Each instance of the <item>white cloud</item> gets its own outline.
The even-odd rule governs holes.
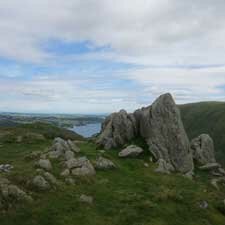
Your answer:
[[[165,64],[176,63],[180,64],[197,63],[223,63],[225,45],[224,40],[225,32],[224,15],[225,3],[223,0],[212,1],[194,0],[189,1],[171,0],[136,0],[132,1],[126,0],[88,0],[84,1],[78,0],[72,0],[68,1],[60,0],[41,0],[37,1],[31,0],[9,0],[0,2],[0,28],[2,34],[0,38],[0,55],[8,57],[28,61],[45,61],[53,56],[41,48],[42,43],[50,39],[57,39],[65,41],[77,41],[88,40],[99,46],[106,45],[110,45],[115,52],[118,58],[130,61],[144,62],[150,64],[161,63]]]
[[[62,0],[9,0],[0,2],[0,57],[16,60],[20,63],[38,63],[53,67],[57,64],[72,63],[77,60],[90,61],[95,59],[129,63],[145,66],[141,69],[130,69],[118,70],[113,74],[107,74],[107,68],[104,74],[96,68],[95,74],[89,71],[90,75],[82,79],[78,76],[73,75],[67,76],[61,71],[53,76],[47,72],[26,80],[19,79],[1,80],[0,87],[0,109],[44,111],[81,112],[108,112],[125,108],[130,111],[144,104],[150,104],[153,99],[160,94],[168,91],[174,94],[178,102],[186,102],[204,100],[224,100],[225,92],[222,87],[225,83],[225,68],[217,65],[224,65],[225,51],[225,13],[225,0],[197,0],[184,1],[180,0],[73,0],[68,1]],[[75,42],[88,40],[94,46],[109,46],[111,50],[106,50],[101,52],[76,55],[63,56],[48,52],[44,47],[47,42],[53,40],[59,40],[63,42]],[[135,89],[109,85],[111,81],[125,79],[135,82],[139,87]],[[7,71],[1,70],[0,77],[19,77],[24,72],[19,68],[7,68]],[[108,80],[103,84],[102,80]]]

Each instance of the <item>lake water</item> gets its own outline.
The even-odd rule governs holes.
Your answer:
[[[75,126],[70,130],[72,130],[86,138],[90,137],[95,134],[99,133],[101,129],[101,123],[95,123],[91,124],[88,124],[80,126]]]

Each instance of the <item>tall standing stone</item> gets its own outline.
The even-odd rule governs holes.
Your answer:
[[[189,141],[182,122],[179,110],[174,101],[171,95],[167,93],[167,94],[162,95],[148,108],[149,112],[148,114],[145,112],[149,117],[147,119],[148,123],[147,137],[144,133],[148,146],[149,144],[149,149],[156,159],[163,159],[173,167],[175,171],[185,173],[193,169],[193,164],[192,155],[190,150]],[[144,125],[140,124],[140,130],[144,130],[142,126]]]

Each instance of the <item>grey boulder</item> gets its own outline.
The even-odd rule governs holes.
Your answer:
[[[38,175],[34,177],[32,181],[32,183],[33,187],[34,187],[41,191],[49,190],[50,188],[50,184],[46,181],[44,177],[40,175]]]
[[[68,160],[75,158],[74,157],[74,152],[70,150],[69,150],[65,152],[65,159]]]
[[[78,176],[93,176],[97,173],[96,172],[93,166],[89,160],[88,159],[82,163],[79,167],[72,169],[71,173],[73,174],[71,175]]]
[[[95,162],[95,168],[101,170],[113,169],[116,168],[115,164],[110,160],[101,156],[100,157],[99,156]]]
[[[207,134],[201,134],[201,135],[191,141],[191,148],[194,161],[199,165],[204,165],[210,163],[215,163],[216,161],[214,151],[214,144],[212,138]]]
[[[103,146],[106,149],[110,149],[118,147],[123,145],[135,137],[136,133],[136,122],[134,117],[133,114],[128,114],[125,110],[121,110],[120,112],[109,115],[105,120],[102,125],[102,129],[100,134],[96,142],[99,146]]]
[[[47,159],[40,159],[37,163],[36,165],[41,168],[47,171],[50,171],[52,169],[52,165],[50,161]]]

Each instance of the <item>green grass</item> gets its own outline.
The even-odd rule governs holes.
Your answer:
[[[117,169],[108,171],[97,171],[96,177],[92,179],[77,179],[75,186],[69,186],[61,182],[57,189],[43,193],[33,193],[32,195],[36,201],[31,204],[19,204],[8,212],[0,213],[0,225],[97,225],[200,225],[225,225],[225,218],[220,203],[225,197],[225,192],[215,191],[209,184],[208,176],[206,174],[202,175],[196,180],[192,181],[178,174],[168,175],[162,175],[154,172],[155,164],[150,163],[148,168],[144,167],[144,162],[148,160],[149,156],[148,152],[136,159],[121,159],[117,157],[118,150],[106,151],[103,155],[111,160],[117,165]],[[30,152],[36,150],[44,151],[52,142],[46,141],[41,144],[26,144],[4,143],[0,150],[0,163],[11,162],[15,167],[14,172],[9,176],[12,181],[29,191],[29,187],[26,184],[26,180],[31,178],[35,174],[34,169],[34,161],[28,161],[23,158]],[[85,155],[93,162],[100,153],[92,142],[86,142],[80,144],[81,151],[80,155]],[[91,195],[94,199],[93,205],[89,205],[79,202],[79,196],[82,194]],[[63,169],[59,163],[54,162],[54,167],[53,174],[59,178],[58,173]],[[198,203],[205,199],[209,204],[209,208],[204,210],[199,208]],[[141,140],[136,140],[135,143],[143,144]]]
[[[190,140],[195,137],[203,133],[208,133],[213,138],[215,146],[216,156],[218,161],[225,165],[225,103],[219,102],[201,102],[199,103],[194,103],[190,104],[180,105],[181,114],[184,125]]]

